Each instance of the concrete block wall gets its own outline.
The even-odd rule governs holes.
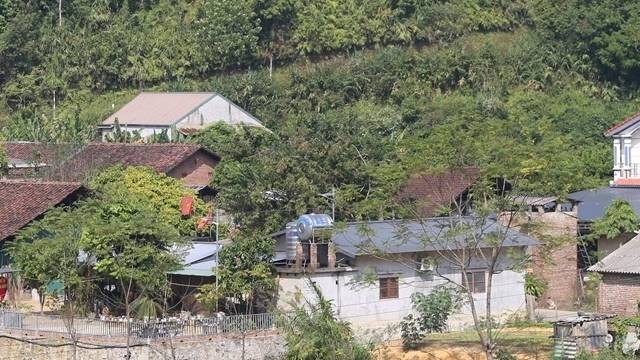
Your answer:
[[[598,312],[614,314],[621,316],[632,316],[638,314],[638,304],[640,301],[640,275],[626,274],[602,274],[602,279],[598,291]]]

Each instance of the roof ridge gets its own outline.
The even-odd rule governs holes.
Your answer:
[[[150,147],[154,146],[161,147],[175,146],[194,147],[198,147],[202,148],[203,146],[199,144],[187,143],[121,143],[99,142],[90,142],[85,146],[101,145],[99,146],[146,146]]]
[[[640,111],[634,113],[623,118],[604,132],[605,136],[610,136],[613,131],[618,129],[622,127],[628,123],[631,122],[640,120],[638,117],[640,116]]]
[[[4,183],[27,184],[31,184],[54,185],[64,185],[85,186],[81,182],[61,181],[50,180],[34,179],[0,179],[0,183]]]
[[[137,94],[162,94],[160,95],[174,94],[218,94],[217,92],[213,91],[168,91],[170,92],[164,91],[146,91],[144,90]]]

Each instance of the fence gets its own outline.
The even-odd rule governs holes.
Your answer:
[[[223,316],[212,318],[182,320],[178,319],[165,319],[153,321],[145,321],[132,319],[128,322],[124,319],[117,318],[108,320],[84,318],[75,318],[71,321],[58,315],[43,315],[4,310],[0,312],[0,329],[23,330],[41,332],[70,333],[69,329],[72,322],[73,332],[78,335],[117,337],[127,335],[127,326],[131,331],[131,336],[139,338],[154,338],[207,335],[226,333],[238,333],[250,331],[263,331],[275,329],[279,324],[278,318],[274,315],[269,313],[244,315]]]

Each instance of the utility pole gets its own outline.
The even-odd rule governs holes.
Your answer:
[[[58,15],[59,19],[58,26],[61,27],[62,25],[62,0],[58,0]]]

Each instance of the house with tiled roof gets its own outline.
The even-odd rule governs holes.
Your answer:
[[[622,316],[632,316],[637,315],[640,304],[640,235],[637,235],[630,240],[595,264],[587,270],[591,272],[598,272],[601,276],[601,282],[599,282],[597,307],[598,312],[614,314]]]
[[[0,180],[0,226],[0,265],[7,265],[8,260],[2,248],[6,242],[12,238],[16,232],[44,214],[49,209],[56,206],[69,205],[85,195],[88,191],[82,184],[75,182],[59,182],[24,180]]]
[[[38,178],[44,177],[48,169],[68,157],[71,150],[70,145],[60,144],[49,144],[37,142],[19,141],[8,141],[1,144],[8,158],[8,166],[5,174],[0,174],[0,178],[5,177],[11,179]]]
[[[578,228],[583,235],[588,234],[592,223],[597,219],[603,217],[608,206],[616,199],[623,199],[628,201],[637,214],[640,214],[640,111],[623,119],[605,132],[605,136],[612,138],[612,167],[613,177],[608,186],[576,192],[568,195],[568,198],[578,204],[577,208]],[[627,234],[613,239],[598,239],[597,244],[597,249],[600,254],[607,255],[621,246],[631,238],[634,234]]]
[[[5,142],[3,145],[9,158],[9,167],[7,173],[4,177],[11,179],[23,179],[38,178],[61,181],[83,182],[105,168],[117,165],[128,166],[143,166],[150,167],[159,172],[175,178],[182,179],[186,185],[197,190],[204,196],[210,196],[216,194],[209,186],[215,167],[221,159],[218,155],[196,144],[180,143],[162,143],[156,144],[134,143],[92,143],[79,147],[64,144],[58,145],[27,142]]]
[[[613,172],[614,174],[613,185],[618,186],[640,186],[640,111],[624,119],[605,132],[606,136],[612,138],[613,142]]]
[[[219,122],[234,126],[248,126],[265,128],[259,120],[231,101],[220,94],[213,92],[142,92],[131,101],[105,119],[98,128],[102,139],[106,139],[118,130],[137,133],[145,139],[165,132],[169,140],[176,140]]]
[[[400,190],[396,197],[401,203],[408,203],[414,206],[418,215],[428,217],[445,213],[455,208],[459,208],[466,212],[467,198],[469,190],[472,186],[479,178],[480,172],[477,167],[470,166],[467,167],[448,169],[439,172],[421,173],[411,176],[404,187]]]
[[[104,169],[115,165],[130,166],[143,166],[150,167],[159,172],[175,178],[182,179],[186,185],[194,188],[208,186],[213,175],[214,169],[220,160],[218,155],[196,144],[178,143],[146,144],[112,143],[90,143],[80,149],[73,155],[59,166],[53,174],[54,179],[65,181],[84,181]]]

